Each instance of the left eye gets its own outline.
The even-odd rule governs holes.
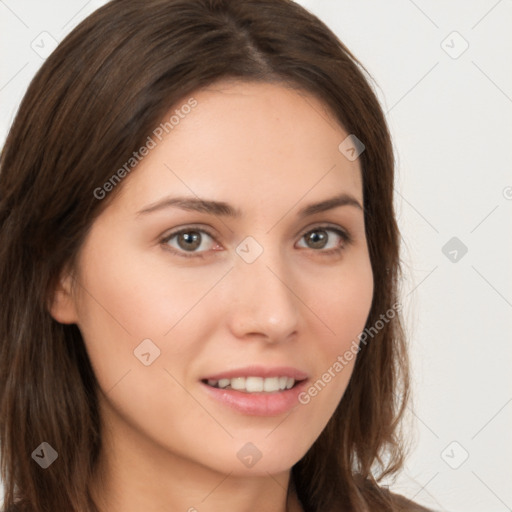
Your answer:
[[[186,257],[204,257],[204,253],[213,248],[211,247],[221,247],[215,244],[215,240],[212,234],[203,229],[185,228],[176,232],[172,233],[162,240],[162,244],[170,246],[172,252],[178,255]],[[301,236],[301,240],[305,239],[306,243],[311,245],[304,247],[316,250],[316,252],[324,253],[328,254],[340,252],[345,248],[345,244],[350,243],[351,239],[348,233],[340,229],[329,226],[320,226],[306,232]],[[329,242],[330,238],[329,233],[334,233],[341,241],[334,241],[329,248]],[[203,237],[205,236],[211,239],[210,248],[206,247],[202,247],[204,242]],[[177,247],[171,244],[172,239],[176,239]],[[202,248],[204,250],[196,250]]]
[[[318,249],[328,249],[324,252],[331,252],[343,250],[343,243],[341,247],[339,242],[330,247],[327,247],[329,238],[328,232],[335,233],[343,242],[348,243],[350,240],[349,235],[340,229],[331,227],[317,227],[301,236],[306,240],[313,245],[309,248]]]

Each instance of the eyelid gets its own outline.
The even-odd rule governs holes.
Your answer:
[[[327,230],[332,230],[336,232],[342,236],[347,243],[353,242],[353,238],[349,230],[339,225],[326,222],[318,222],[314,223],[300,231],[295,235],[301,237],[308,233],[312,231],[324,229]]]

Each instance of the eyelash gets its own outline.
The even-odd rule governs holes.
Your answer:
[[[318,249],[319,250],[310,249],[321,254],[326,257],[337,255],[341,253],[345,248],[353,242],[351,235],[347,232],[338,227],[334,227],[330,225],[318,225],[301,234],[300,239],[301,239],[306,235],[313,232],[322,230],[335,232],[343,240],[343,244],[333,249],[326,250]],[[179,256],[187,258],[204,258],[205,256],[204,252],[192,252],[190,253],[179,251],[167,245],[170,240],[183,233],[194,232],[202,233],[206,234],[215,241],[215,237],[209,230],[202,228],[197,228],[190,226],[176,231],[168,235],[159,242],[163,245],[165,245],[165,249]]]

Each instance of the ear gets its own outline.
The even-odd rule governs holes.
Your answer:
[[[57,285],[53,291],[53,295],[50,301],[48,308],[50,315],[58,322],[64,324],[73,324],[78,322],[78,316],[76,310],[75,302],[72,291],[73,277],[67,270],[64,270],[59,280]]]

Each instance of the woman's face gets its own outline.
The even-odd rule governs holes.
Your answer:
[[[76,273],[76,293],[71,300],[57,300],[51,312],[58,321],[78,324],[102,392],[100,399],[102,417],[117,443],[133,453],[150,455],[163,464],[176,459],[223,473],[262,475],[286,471],[304,455],[322,431],[344,394],[356,360],[343,357],[347,350],[353,352],[369,313],[373,292],[373,279],[365,233],[360,161],[347,158],[338,146],[350,135],[340,128],[317,99],[274,84],[223,82],[194,94],[196,106],[179,110],[179,122],[154,132],[147,155],[125,179],[121,193],[93,224],[81,252]]]

